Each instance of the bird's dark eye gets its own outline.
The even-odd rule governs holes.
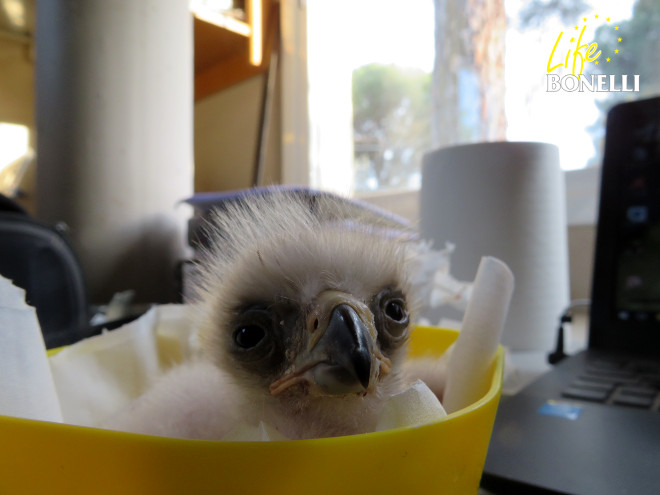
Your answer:
[[[407,316],[402,302],[398,300],[392,300],[387,302],[385,306],[385,313],[387,317],[396,322],[403,322]]]
[[[256,347],[264,338],[266,334],[264,329],[257,325],[246,325],[239,328],[234,335],[234,340],[239,347],[246,349],[250,349]]]
[[[383,316],[383,327],[391,337],[396,339],[403,337],[409,322],[409,318],[404,299],[401,297],[384,294],[380,305]]]
[[[227,348],[230,352],[235,365],[254,376],[266,378],[277,373],[281,366],[286,348],[286,337],[278,324],[285,317],[273,307],[269,307],[263,304],[253,304],[247,307],[238,308],[234,320],[231,324],[231,331],[225,334]]]
[[[380,343],[383,350],[393,349],[401,345],[406,339],[408,334],[409,318],[405,297],[400,291],[391,289],[384,289],[374,298],[374,302],[372,306]]]

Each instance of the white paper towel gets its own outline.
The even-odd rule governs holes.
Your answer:
[[[490,370],[499,345],[514,287],[514,277],[508,267],[499,260],[491,257],[483,257],[479,265],[471,298],[466,309],[459,336],[451,351],[447,368],[446,387],[443,399],[443,404],[448,413],[452,413],[472,404],[485,395],[491,384]]]
[[[421,380],[417,380],[410,387],[399,393],[393,395],[386,400],[378,418],[376,431],[382,431],[400,427],[410,427],[423,425],[438,421],[447,414],[442,404],[428,386]]]
[[[0,275],[0,414],[47,421],[61,422],[62,418],[59,401],[55,391],[54,385],[46,354],[45,346],[34,308],[25,305],[25,290],[16,287],[8,280]]]
[[[51,358],[50,362],[57,393],[62,405],[63,420],[68,423],[87,426],[95,426],[145,392],[168,368],[182,360],[193,352],[190,348],[190,327],[187,308],[181,305],[166,305],[152,308],[140,318],[118,329],[86,339],[68,347]]]
[[[452,241],[457,247],[452,259],[452,275],[461,280],[472,280],[481,256],[493,256],[502,260],[511,268],[516,280],[516,288],[501,342],[515,352],[553,349],[557,319],[569,300],[567,242],[565,204],[565,188],[556,146],[544,143],[497,142],[457,146],[434,151],[424,155],[421,197],[421,234],[425,238],[434,240],[436,248]]]

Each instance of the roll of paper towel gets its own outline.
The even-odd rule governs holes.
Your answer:
[[[564,180],[560,166],[557,146],[545,143],[523,142],[491,142],[448,147],[427,153],[423,159],[421,198],[421,235],[441,247],[448,241],[457,245],[452,258],[452,273],[457,279],[473,280],[481,257],[493,256],[502,260],[510,267],[515,277],[516,286],[501,342],[513,351],[547,351],[553,349],[558,317],[569,301],[568,264]]]

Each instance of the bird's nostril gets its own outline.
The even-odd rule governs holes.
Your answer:
[[[363,343],[360,333],[364,324],[354,309],[350,306],[346,304],[340,304],[333,311],[331,322],[335,321],[344,328],[354,344],[359,348]]]

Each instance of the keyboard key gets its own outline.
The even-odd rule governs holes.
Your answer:
[[[614,385],[621,384],[634,384],[638,382],[638,378],[633,374],[618,375],[610,374],[595,373],[592,371],[586,373],[579,376],[578,378],[587,381],[605,383]]]
[[[619,393],[626,395],[635,395],[647,397],[654,397],[658,394],[658,390],[652,387],[643,386],[642,384],[638,386],[626,386],[621,388]]]
[[[607,379],[620,380],[627,380],[636,378],[636,373],[632,371],[624,370],[619,370],[611,369],[607,370],[603,369],[588,369],[586,374],[590,375],[600,377]]]
[[[571,383],[570,387],[593,389],[598,390],[610,393],[614,388],[616,384],[609,382],[603,382],[593,381],[582,379],[577,379]]]
[[[605,390],[601,390],[590,388],[583,388],[570,386],[562,392],[562,395],[566,397],[591,401],[604,402],[609,396],[609,391]]]
[[[644,396],[632,394],[627,394],[619,393],[614,397],[613,402],[616,404],[636,407],[649,408],[653,405],[654,401],[654,396]]]

